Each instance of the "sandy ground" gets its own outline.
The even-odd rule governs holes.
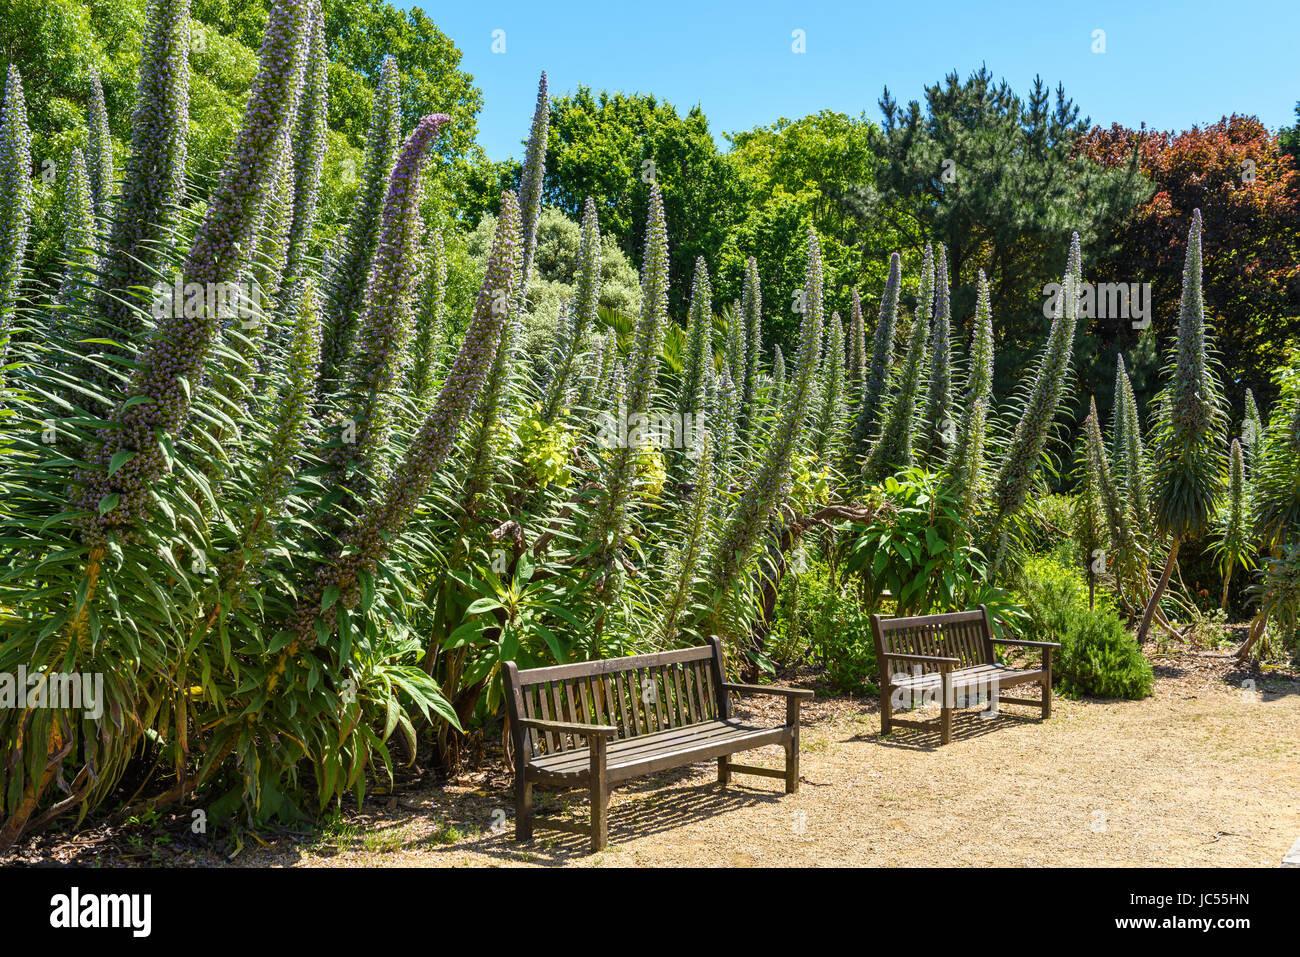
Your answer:
[[[875,703],[853,698],[821,698],[805,706],[800,794],[786,796],[779,780],[737,775],[722,789],[713,762],[633,781],[612,793],[609,850],[591,856],[585,838],[540,829],[531,845],[514,842],[510,778],[491,752],[483,770],[445,788],[399,788],[393,795],[378,795],[310,836],[284,834],[263,845],[248,839],[232,860],[228,849],[151,845],[148,835],[124,846],[119,835],[97,849],[94,835],[29,847],[23,857],[112,864],[356,866],[806,866],[959,865],[1277,866],[1300,834],[1300,680],[1235,671],[1226,658],[1204,654],[1160,660],[1155,697],[1139,702],[1054,700],[1054,717],[1043,723],[1034,710],[1009,705],[993,720],[968,710],[956,716],[953,743],[939,748],[937,734],[907,730],[882,738]],[[538,794],[541,811],[585,819],[586,793]],[[780,721],[783,703],[753,697],[751,716]],[[777,747],[751,752],[741,760],[780,768],[783,754]]]

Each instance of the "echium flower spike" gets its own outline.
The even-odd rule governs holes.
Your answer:
[[[320,185],[327,142],[329,102],[328,76],[329,62],[321,0],[313,0],[311,15],[312,28],[299,108],[292,134],[293,164],[293,196],[291,221],[288,229],[285,274],[287,281],[301,277],[305,268],[305,259],[316,219]]]
[[[678,411],[683,414],[699,411],[704,408],[705,374],[713,372],[712,315],[712,295],[707,266],[703,258],[696,259],[694,278],[688,312],[685,351],[683,358],[682,381]]]
[[[86,167],[95,215],[100,229],[105,229],[112,218],[111,199],[115,175],[113,148],[101,79],[98,70],[92,68],[87,113]]]
[[[383,202],[400,143],[400,82],[396,58],[388,55],[383,61],[372,107],[365,158],[360,177],[360,185],[338,257],[330,261],[326,286],[321,375],[327,383],[340,375],[353,351],[357,320],[360,312],[372,261],[377,246]]]
[[[747,259],[742,291],[741,306],[744,319],[746,360],[741,389],[741,416],[740,429],[743,435],[749,427],[752,416],[760,364],[762,356],[762,309],[761,286],[755,257],[751,256]]]
[[[1001,531],[1001,525],[1024,505],[1039,466],[1070,372],[1078,308],[1078,291],[1081,274],[1081,252],[1077,233],[1072,236],[1070,253],[1064,280],[1048,339],[1037,365],[1032,385],[1022,406],[1010,445],[1005,454],[994,486],[994,533]]]
[[[863,480],[869,484],[884,480],[894,469],[911,466],[914,460],[913,431],[924,386],[923,381],[930,330],[930,316],[933,303],[935,275],[932,248],[926,245],[920,296],[909,339],[909,345],[897,386],[887,405],[880,436],[873,446],[863,467]]]
[[[1248,567],[1254,562],[1250,553],[1249,522],[1249,506],[1245,475],[1243,450],[1239,440],[1234,439],[1231,444],[1229,458],[1229,476],[1227,500],[1220,516],[1219,539],[1215,546],[1219,556],[1220,570],[1224,579],[1220,608],[1227,609],[1232,573],[1238,564]]]
[[[668,648],[675,643],[694,589],[697,569],[708,545],[710,513],[714,487],[714,448],[709,431],[705,430],[700,435],[696,452],[698,459],[694,473],[694,484],[679,545],[668,558],[663,577],[669,583],[665,599],[658,646]]]
[[[1120,486],[1125,486],[1124,464],[1127,446],[1125,431],[1126,422],[1124,405],[1125,401],[1123,383],[1127,376],[1123,353],[1117,355],[1116,372],[1113,394],[1113,403],[1111,429],[1110,456],[1114,478]]]
[[[600,274],[601,240],[596,205],[589,196],[585,204],[580,239],[576,283],[571,308],[571,325],[558,368],[554,371],[548,390],[541,417],[547,423],[553,422],[561,406],[572,375],[572,368],[579,346],[588,330],[596,325],[601,283]]]
[[[448,271],[445,247],[441,231],[435,231],[429,242],[423,284],[417,303],[417,334],[412,365],[408,381],[412,398],[419,407],[431,396],[440,349],[448,340],[446,295],[447,291]]]
[[[31,140],[21,78],[17,68],[11,63],[7,72],[0,125],[0,366],[5,360],[24,269],[33,205],[31,182]]]
[[[79,290],[92,280],[97,263],[97,239],[92,197],[83,154],[79,148],[73,149],[63,185],[61,236],[63,273],[57,300],[70,306],[80,297]]]
[[[772,382],[768,402],[777,409],[781,407],[784,397],[786,373],[786,366],[780,344],[774,345]]]
[[[412,328],[412,297],[421,269],[420,246],[423,230],[420,205],[423,198],[422,169],[440,127],[451,119],[443,113],[424,117],[405,143],[392,172],[380,224],[380,235],[369,277],[351,383],[361,397],[357,417],[355,457],[362,465],[363,483],[380,481],[394,423],[394,412]]]
[[[848,393],[855,407],[860,402],[866,379],[866,351],[865,324],[859,292],[855,287],[851,293],[851,310],[847,349],[846,368],[846,380]]]
[[[734,442],[739,414],[739,392],[725,367],[721,374],[714,378],[707,411],[704,421],[704,426],[713,438],[715,450],[715,474],[721,479],[727,479],[735,457]]]
[[[727,323],[726,327],[725,360],[728,373],[733,383],[739,386],[743,383],[747,355],[746,354],[745,326],[738,302],[733,302],[732,308],[726,313]]]
[[[1264,435],[1264,428],[1262,418],[1251,389],[1247,388],[1245,392],[1243,425],[1242,430],[1242,441],[1245,465],[1248,473],[1254,470],[1262,446]]]
[[[981,268],[977,281],[977,301],[968,358],[968,365],[963,393],[964,404],[961,419],[952,435],[944,434],[940,437],[946,442],[951,441],[950,451],[945,462],[945,474],[949,483],[961,483],[964,462],[968,462],[975,439],[974,407],[982,403],[979,441],[982,445],[986,419],[992,392],[994,345],[991,309],[987,280]],[[973,454],[983,455],[981,451]]]
[[[651,185],[648,220],[643,257],[642,281],[642,307],[629,360],[627,388],[627,402],[630,413],[649,411],[667,319],[668,265],[668,244],[662,196],[657,185]]]
[[[1089,472],[1106,515],[1111,547],[1119,561],[1123,561],[1133,545],[1132,529],[1119,491],[1112,477],[1107,459],[1094,397],[1091,402],[1089,415],[1085,422],[1085,433]]]
[[[888,275],[882,297],[878,320],[874,331],[871,362],[866,372],[866,381],[856,413],[850,449],[851,457],[860,456],[868,450],[880,423],[883,403],[887,396],[890,374],[893,364],[895,330],[901,283],[901,259],[898,253],[892,253]]]
[[[1124,446],[1121,453],[1122,471],[1116,479],[1117,484],[1126,490],[1130,509],[1138,530],[1147,531],[1150,523],[1149,497],[1147,491],[1147,468],[1141,421],[1136,396],[1126,371],[1120,381],[1122,401]]]
[[[78,505],[93,515],[85,527],[92,540],[111,527],[135,524],[144,517],[153,485],[170,466],[163,445],[178,433],[189,419],[192,402],[221,329],[222,317],[217,311],[191,316],[173,308],[160,321],[124,396],[114,412],[102,446],[92,454],[97,467],[86,472]],[[259,209],[271,187],[270,179],[294,105],[307,31],[306,0],[278,0],[270,13],[260,53],[261,65],[246,102],[245,118],[217,189],[212,194],[204,220],[198,228],[182,272],[182,280],[209,290],[233,283],[246,265]]]
[[[140,312],[121,300],[121,291],[136,286],[153,286],[155,267],[161,265],[161,245],[174,222],[174,209],[182,199],[187,152],[189,105],[190,0],[150,0],[148,23],[145,30],[138,93],[133,119],[132,141],[105,258],[105,295],[101,297],[100,309],[109,322],[123,330],[114,337],[130,341],[140,330]]]
[[[347,536],[342,555],[336,563],[320,565],[314,585],[308,590],[289,624],[300,642],[313,643],[334,634],[338,617],[322,609],[323,598],[332,588],[347,608],[359,601],[361,576],[373,574],[393,543],[416,512],[417,505],[453,448],[460,427],[469,417],[493,365],[520,272],[521,247],[519,209],[514,193],[503,194],[495,239],[485,274],[461,348],[444,382],[437,401],[408,448],[404,458],[379,495],[368,503],[360,521]]]
[[[930,348],[930,369],[926,408],[924,420],[929,430],[927,457],[941,459],[947,446],[945,440],[955,428],[952,390],[951,337],[951,311],[946,248],[940,243],[937,250],[935,285],[934,318]]]
[[[787,494],[793,458],[802,436],[813,401],[822,335],[823,316],[821,305],[822,270],[820,248],[815,234],[810,228],[808,238],[808,264],[805,283],[805,308],[799,334],[794,375],[789,385],[789,394],[761,464],[722,528],[709,577],[712,589],[727,594],[747,565],[754,547],[767,527],[770,516]]]
[[[845,373],[844,368],[844,330],[839,313],[835,311],[827,329],[822,382],[823,390],[820,400],[820,417],[813,435],[814,452],[818,459],[835,457],[841,440],[842,412]]]
[[[949,486],[958,497],[958,511],[962,521],[960,529],[964,539],[969,540],[969,531],[974,524],[985,483],[984,469],[987,405],[983,398],[971,404],[965,415],[964,441],[956,447],[947,467]]]
[[[256,488],[265,507],[272,514],[280,511],[294,473],[295,460],[305,446],[312,420],[311,414],[320,351],[320,324],[318,295],[314,279],[292,281],[283,298],[285,308],[292,317],[284,372],[285,384],[277,395],[275,424]]]
[[[1200,209],[1194,211],[1188,235],[1175,359],[1162,400],[1153,444],[1153,509],[1159,530],[1176,538],[1196,537],[1205,531],[1222,496],[1225,467],[1221,436],[1226,427],[1226,411],[1218,384],[1211,370],[1201,283],[1202,259]]]
[[[522,168],[519,195],[523,242],[522,277],[519,294],[521,299],[526,292],[529,272],[531,268],[535,250],[545,173],[550,110],[549,105],[547,76],[544,70],[540,76],[535,110]]]

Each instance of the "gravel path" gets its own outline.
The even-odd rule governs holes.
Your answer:
[[[514,842],[510,779],[496,764],[449,787],[400,790],[393,796],[377,796],[311,838],[285,837],[261,846],[249,841],[232,862],[214,852],[174,847],[160,864],[276,864],[323,867],[560,865],[799,866],[968,865],[1277,866],[1300,834],[1300,682],[1285,676],[1252,679],[1221,656],[1189,655],[1158,662],[1156,694],[1142,702],[1055,701],[1053,718],[1044,724],[1029,709],[1007,706],[1000,717],[987,721],[971,710],[956,716],[953,744],[937,748],[937,735],[903,729],[882,739],[875,704],[858,699],[820,698],[805,707],[800,794],[786,797],[778,780],[737,775],[728,789],[718,788],[713,762],[636,781],[613,791],[610,812],[610,850],[589,856],[585,838],[541,830],[530,846]],[[540,795],[543,811],[586,817],[586,794]],[[783,754],[777,747],[750,752],[744,760],[780,768]],[[754,716],[779,721],[784,704],[755,697]]]

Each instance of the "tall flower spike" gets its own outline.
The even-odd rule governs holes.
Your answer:
[[[856,414],[849,454],[856,457],[867,451],[880,423],[883,401],[886,396],[893,362],[895,330],[901,283],[901,259],[898,253],[892,253],[887,281],[883,292],[877,325],[874,331],[871,363],[866,373],[866,381]]]
[[[95,214],[101,229],[105,229],[112,216],[111,199],[115,174],[113,147],[101,79],[98,71],[92,68],[87,113],[86,166]]]
[[[733,383],[739,385],[743,383],[746,359],[745,327],[739,304],[733,301],[732,308],[727,312],[726,341],[726,350],[725,354],[727,371]]]
[[[867,358],[866,354],[865,323],[858,291],[855,287],[851,294],[851,309],[846,366],[846,377],[848,392],[855,404],[860,401],[862,392],[865,387]]]
[[[363,483],[381,479],[394,423],[394,411],[412,327],[412,297],[421,265],[419,243],[424,229],[419,207],[423,198],[422,171],[428,153],[442,125],[450,120],[446,114],[434,114],[424,117],[407,140],[393,169],[381,219],[379,240],[369,276],[359,339],[354,362],[353,384],[362,399],[357,416],[355,457],[362,465]]]
[[[162,264],[160,246],[175,221],[174,208],[182,200],[186,162],[189,115],[190,0],[150,0],[148,21],[145,32],[130,151],[105,258],[105,295],[101,297],[101,313],[123,332],[115,336],[127,344],[141,332],[140,311],[121,301],[122,291],[134,287],[154,285],[156,268]]]
[[[1122,352],[1117,355],[1116,372],[1113,393],[1110,458],[1113,470],[1113,475],[1119,485],[1124,485],[1124,460],[1126,453],[1127,443],[1124,431],[1126,423],[1124,405],[1123,383],[1127,376],[1125,363]]]
[[[1174,359],[1155,431],[1152,484],[1155,515],[1160,531],[1178,538],[1193,537],[1204,532],[1223,493],[1224,461],[1222,435],[1226,428],[1226,412],[1218,383],[1211,372],[1201,284],[1202,258],[1201,241],[1202,223],[1199,209],[1194,211],[1188,234],[1178,330]]]
[[[543,70],[539,81],[536,105],[521,174],[519,197],[523,239],[522,276],[519,295],[521,299],[525,293],[536,246],[537,230],[544,182],[549,124],[549,105],[547,77]]]
[[[1128,375],[1125,371],[1120,380],[1123,421],[1122,433],[1124,443],[1120,457],[1122,467],[1116,477],[1116,482],[1126,490],[1130,510],[1138,530],[1147,531],[1150,523],[1149,499],[1146,486],[1147,480],[1146,456],[1143,441],[1143,433],[1137,401]]]
[[[833,458],[839,449],[844,383],[844,330],[839,313],[834,312],[827,329],[823,363],[823,392],[820,398],[820,416],[813,438],[815,455],[820,459],[827,457]]]
[[[763,354],[761,317],[762,311],[761,288],[756,259],[751,255],[747,260],[742,292],[741,306],[744,317],[746,360],[741,391],[741,430],[749,429],[754,402],[761,359]]]
[[[805,308],[800,329],[794,376],[789,386],[789,395],[761,464],[722,528],[709,577],[710,583],[715,590],[727,593],[739,578],[773,511],[787,494],[793,457],[802,436],[813,401],[822,333],[822,270],[820,250],[815,233],[810,228],[808,238],[808,262],[805,281]]]
[[[83,153],[78,147],[73,149],[63,185],[61,236],[63,272],[58,298],[60,302],[70,306],[80,298],[79,290],[93,280],[97,263],[97,240],[92,198]]]
[[[576,282],[571,311],[571,324],[558,367],[554,373],[549,386],[541,418],[545,423],[553,422],[561,406],[572,375],[572,366],[580,344],[586,332],[596,324],[601,282],[600,273],[601,239],[595,202],[588,196],[585,205],[581,231]]]
[[[292,136],[293,160],[293,190],[292,215],[288,230],[285,274],[287,281],[301,276],[305,267],[305,259],[316,219],[320,184],[327,142],[329,101],[328,76],[329,61],[321,0],[313,0],[311,15],[312,27],[301,98]]]
[[[447,341],[446,297],[448,276],[445,247],[441,231],[435,231],[429,242],[423,286],[418,298],[417,335],[414,352],[414,359],[409,378],[409,388],[417,406],[422,405],[432,393],[436,368],[441,348]]]
[[[1262,418],[1252,392],[1248,387],[1245,392],[1245,407],[1242,431],[1242,442],[1246,465],[1248,472],[1253,470],[1263,442],[1264,430]]]
[[[930,370],[925,421],[929,429],[927,457],[941,459],[950,443],[950,437],[955,427],[952,391],[950,299],[946,248],[939,243],[936,262],[934,319],[930,349]]]
[[[935,273],[931,248],[927,245],[923,271],[920,297],[909,340],[909,346],[897,387],[887,407],[880,436],[872,448],[863,469],[863,478],[868,484],[881,481],[895,469],[912,465],[914,456],[913,429],[923,389],[923,380],[930,329],[930,311],[933,301]]]
[[[340,375],[353,351],[357,320],[361,308],[371,264],[377,246],[383,202],[400,143],[400,82],[396,59],[388,55],[383,61],[372,107],[365,159],[360,178],[360,185],[338,257],[330,262],[326,287],[321,373],[326,384]]]
[[[713,464],[714,450],[710,434],[707,430],[701,435],[694,477],[694,488],[687,508],[686,519],[679,546],[672,552],[666,564],[663,577],[668,583],[660,629],[659,647],[671,647],[677,639],[694,588],[696,571],[708,543],[709,522],[714,486]]]
[[[977,302],[972,332],[965,386],[963,391],[964,405],[961,419],[951,437],[945,434],[940,437],[946,442],[951,441],[950,450],[945,463],[945,472],[950,482],[961,482],[964,462],[968,462],[975,436],[974,408],[976,404],[983,404],[979,427],[979,442],[983,442],[987,413],[992,393],[994,345],[990,300],[986,276],[981,268],[977,281]]]
[[[1024,504],[1035,476],[1069,377],[1078,309],[1078,291],[1081,274],[1081,254],[1078,236],[1074,233],[1059,302],[1048,339],[1037,365],[1033,383],[1026,397],[1010,444],[997,477],[994,493],[994,531],[999,531],[1002,524]]]
[[[406,452],[403,461],[385,485],[381,495],[367,505],[359,523],[347,537],[342,555],[336,563],[320,566],[314,586],[308,589],[289,624],[300,642],[312,643],[335,633],[337,616],[322,612],[322,600],[328,589],[335,589],[346,607],[354,606],[360,595],[361,575],[372,574],[414,513],[431,480],[451,452],[462,423],[467,420],[494,362],[520,271],[521,244],[518,205],[513,192],[503,194],[493,249],[462,346],[444,382],[437,401]]]
[[[696,259],[694,278],[688,312],[685,353],[683,358],[682,385],[677,410],[683,414],[699,411],[704,408],[704,398],[705,374],[713,371],[712,316],[712,292],[707,267],[702,256]]]
[[[645,412],[649,410],[667,316],[668,268],[668,244],[662,197],[657,185],[651,185],[648,220],[643,258],[642,293],[642,309],[635,335],[628,373],[627,403],[630,412]]]
[[[33,204],[31,184],[31,140],[21,78],[16,66],[10,64],[7,72],[0,125],[0,367],[5,360],[24,269]],[[4,374],[0,370],[0,383]]]
[[[1232,574],[1236,566],[1240,564],[1250,567],[1252,561],[1248,522],[1250,509],[1247,498],[1243,450],[1239,441],[1235,438],[1231,444],[1229,458],[1229,478],[1227,499],[1220,518],[1219,539],[1216,545],[1220,560],[1220,569],[1224,580],[1220,608],[1227,609]]]
[[[169,467],[163,444],[175,436],[189,419],[194,390],[201,386],[203,372],[220,332],[222,318],[217,312],[190,316],[175,307],[162,316],[125,396],[111,416],[113,426],[92,458],[98,467],[87,471],[78,505],[92,514],[85,531],[94,540],[110,527],[134,524],[144,517],[153,485]],[[306,0],[278,0],[271,11],[260,53],[261,66],[248,96],[244,122],[181,273],[184,283],[211,290],[234,282],[246,265],[260,206],[264,202],[286,127],[291,120],[307,31]]]

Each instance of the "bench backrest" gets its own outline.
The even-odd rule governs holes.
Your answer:
[[[519,717],[587,724],[603,724],[618,727],[617,738],[626,739],[728,716],[727,698],[720,686],[726,678],[720,639],[713,637],[708,645],[658,653],[521,670],[512,661],[505,664],[505,691],[516,751],[535,757],[588,746],[582,737],[519,728]]]
[[[959,668],[995,662],[990,623],[987,608],[982,604],[977,610],[935,615],[895,618],[872,615],[872,621],[878,658],[883,667],[912,674],[917,667],[924,673],[939,671],[939,665],[932,662],[892,661],[886,667],[883,655],[887,653],[952,657],[960,660]]]

